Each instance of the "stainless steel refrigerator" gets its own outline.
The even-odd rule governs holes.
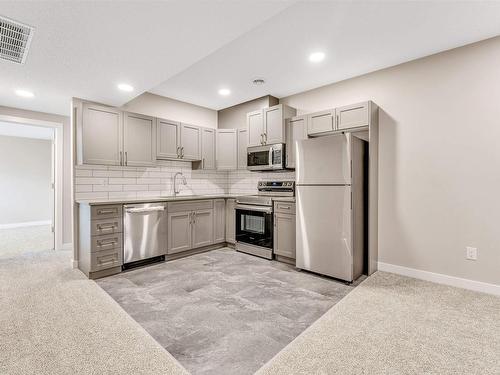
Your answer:
[[[365,198],[364,191],[364,141],[349,134],[326,136],[298,141],[296,145],[296,193],[297,205],[296,228],[297,232],[296,267],[351,282],[362,274],[365,244],[364,225]]]

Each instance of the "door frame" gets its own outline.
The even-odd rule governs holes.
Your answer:
[[[55,185],[54,194],[54,215],[53,219],[54,225],[54,250],[63,250],[63,124],[61,123],[35,119],[16,116],[4,115],[0,115],[0,121],[15,123],[22,125],[29,125],[50,128],[54,129],[54,141],[55,163],[52,167],[55,171],[54,181]]]

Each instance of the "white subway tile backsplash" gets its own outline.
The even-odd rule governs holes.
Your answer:
[[[93,176],[96,177],[122,177],[122,173],[124,172],[117,170],[94,170],[93,172]]]
[[[75,193],[86,192],[92,192],[93,190],[93,185],[75,185]]]
[[[80,177],[88,177],[92,176],[93,171],[89,169],[76,169],[75,172],[75,176]]]
[[[136,184],[136,179],[134,178],[109,178],[109,183],[110,185],[115,184]]]
[[[137,193],[135,192],[109,192],[108,195],[109,199],[114,199],[131,198],[135,198],[137,197]]]
[[[138,184],[159,184],[161,183],[161,179],[159,178],[138,178],[136,182]]]
[[[108,179],[106,178],[83,177],[76,177],[75,181],[76,185],[102,185],[106,184]]]
[[[75,199],[79,200],[80,199],[104,199],[108,198],[108,193],[104,192],[84,192],[76,193],[75,191]]]
[[[93,191],[100,191],[104,192],[117,191],[122,191],[123,189],[122,185],[94,185],[93,187]]]
[[[148,191],[148,185],[137,185],[133,184],[135,185],[123,185],[123,191]]]

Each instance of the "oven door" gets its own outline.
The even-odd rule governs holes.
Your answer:
[[[256,147],[251,147],[247,149],[247,170],[269,170],[273,169],[272,162],[273,157],[272,150],[272,146],[260,146]]]
[[[272,249],[273,247],[273,222],[272,207],[262,206],[254,206],[241,204],[235,206],[236,216],[236,241],[256,246]]]

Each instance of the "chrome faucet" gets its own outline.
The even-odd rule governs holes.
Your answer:
[[[180,191],[179,187],[177,185],[177,178],[180,174],[182,184],[184,185],[188,185],[187,184],[185,176],[183,176],[182,172],[176,172],[173,179],[174,185],[174,196],[176,196]]]

